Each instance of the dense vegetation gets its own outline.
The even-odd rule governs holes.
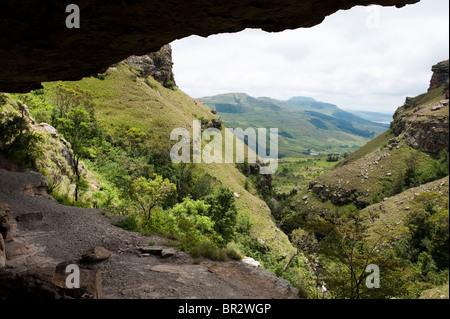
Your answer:
[[[286,270],[297,267],[295,260],[302,254],[314,262],[309,264],[316,277],[317,295],[327,295],[333,298],[418,298],[425,290],[448,285],[449,278],[448,269],[448,219],[448,174],[449,168],[448,149],[436,155],[430,156],[402,144],[398,153],[392,152],[388,170],[399,172],[398,177],[379,175],[374,179],[381,187],[373,189],[367,209],[358,208],[353,201],[346,204],[334,204],[328,199],[318,197],[308,190],[308,182],[317,180],[317,176],[325,176],[321,180],[325,182],[334,180],[335,169],[331,170],[336,164],[328,161],[328,157],[320,157],[280,161],[279,169],[272,181],[274,187],[261,193],[270,207],[279,227],[291,237],[291,241],[299,249]],[[337,163],[337,167],[342,167],[338,174],[342,180],[359,170],[358,161],[363,157],[358,152],[368,155],[366,148],[353,154],[353,160]],[[382,270],[382,286],[377,289],[367,289],[365,281],[368,275],[366,268],[373,263]],[[392,136],[388,133],[376,142],[378,147],[383,146]],[[425,192],[414,187],[428,183]],[[390,218],[388,222],[384,216],[380,222],[376,222],[380,215],[386,214]],[[250,175],[249,181],[256,181]],[[322,291],[322,285],[328,289]]]
[[[9,110],[13,113],[16,104],[26,104],[32,117],[39,123],[50,123],[70,145],[73,164],[69,172],[51,165],[54,157],[44,159],[37,168],[49,179],[49,193],[63,204],[99,208],[116,215],[121,215],[124,219],[117,225],[132,231],[136,231],[149,235],[154,234],[167,238],[170,244],[192,253],[196,257],[206,257],[215,259],[253,257],[261,262],[268,270],[276,264],[282,264],[286,257],[274,250],[255,235],[251,212],[244,201],[237,205],[235,193],[214,175],[215,171],[210,171],[192,164],[175,164],[170,160],[168,139],[162,138],[160,128],[169,129],[163,112],[164,120],[159,121],[156,114],[152,113],[152,127],[146,127],[139,120],[147,120],[139,115],[134,122],[129,117],[119,118],[110,116],[107,107],[111,108],[111,97],[104,106],[101,94],[115,94],[104,89],[119,83],[106,74],[80,82],[44,83],[44,88],[27,94],[5,94]],[[134,76],[126,66],[119,66],[123,72],[116,73],[127,86],[123,99],[131,93],[131,89],[142,86],[141,78]],[[202,119],[202,129],[211,126],[221,129],[222,124],[209,112],[199,113],[195,109],[192,118]],[[148,79],[142,83],[159,96],[163,92],[167,99],[176,99],[177,92],[164,91],[154,80]],[[48,148],[43,144],[54,141],[43,134],[46,138],[38,148]],[[162,110],[166,105],[157,104],[158,110]],[[62,181],[61,175],[69,177]],[[259,217],[258,224],[265,220]],[[109,126],[109,120],[115,124]]]
[[[282,159],[278,172],[272,176],[260,175],[258,165],[245,162],[235,166],[240,172],[232,190],[224,181],[235,178],[234,172],[190,164],[171,163],[165,129],[175,117],[165,114],[167,106],[151,97],[146,100],[139,99],[140,91],[131,89],[143,86],[161,95],[159,85],[150,79],[144,81],[126,68],[113,82],[108,74],[78,82],[45,83],[43,89],[24,94],[0,94],[0,151],[11,159],[41,171],[49,179],[49,192],[63,204],[104,209],[105,213],[124,216],[117,226],[148,235],[156,234],[168,239],[168,243],[189,252],[199,260],[206,257],[218,260],[248,256],[260,261],[263,267],[288,280],[299,289],[300,296],[307,298],[417,298],[427,289],[436,289],[448,283],[449,276],[448,196],[443,195],[440,178],[448,176],[448,150],[432,155],[415,150],[400,141],[396,149],[388,144],[394,135],[389,131],[379,136],[362,149],[348,156],[333,154]],[[60,165],[51,165],[49,155],[48,136],[34,132],[26,114],[25,103],[37,123],[46,122],[56,128],[70,146],[72,162],[69,171]],[[253,206],[263,207],[252,198],[257,197],[265,201],[276,224],[289,238],[294,249],[284,254],[267,243],[256,230],[269,229],[266,224],[254,226],[263,220],[262,208],[256,208],[258,214],[252,215]],[[359,191],[371,187],[370,195],[361,200],[354,195],[347,202],[333,203],[330,199],[316,195],[309,190],[309,183],[315,180],[332,187],[338,177],[348,189]],[[179,127],[195,117],[201,120],[203,129],[211,126],[223,130],[222,123],[208,112],[187,116],[188,108],[183,109],[185,95],[178,98],[169,92],[168,97],[178,103]],[[369,265],[376,265],[383,271],[381,288],[371,289],[366,286]],[[365,164],[388,150],[391,154],[382,171],[379,164],[373,166],[369,177],[359,172]],[[114,95],[118,85],[122,85],[121,90],[127,90],[127,103],[147,103],[142,105],[123,106],[124,100]],[[244,205],[237,200],[235,189],[242,191],[241,196],[252,196]],[[321,126],[328,115],[319,115],[313,124]],[[424,191],[413,188],[429,182],[433,183]],[[387,209],[391,219],[388,223],[382,213]],[[313,103],[310,107],[316,110],[327,107]],[[277,242],[283,237],[270,236]],[[282,132],[284,137],[289,138],[289,133]],[[143,121],[150,114],[149,122]]]

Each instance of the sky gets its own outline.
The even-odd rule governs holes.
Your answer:
[[[175,79],[180,90],[195,98],[233,92],[246,93],[255,97],[268,97],[283,100],[296,96],[308,96],[320,101],[335,104],[344,109],[392,113],[403,104],[407,96],[413,97],[427,91],[432,73],[431,66],[449,58],[449,0],[422,0],[418,3],[401,8],[376,6],[364,7],[355,7],[349,10],[342,10],[326,18],[321,24],[311,28],[303,28],[275,33],[269,33],[255,29],[248,29],[238,33],[227,33],[206,37],[193,36],[172,42]]]

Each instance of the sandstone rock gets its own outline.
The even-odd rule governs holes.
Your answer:
[[[64,143],[61,149],[61,155],[63,156],[67,163],[70,167],[74,167],[75,161],[71,151],[70,150]]]
[[[303,27],[311,27],[320,23],[328,16],[342,9],[348,9],[358,5],[378,4],[401,7],[407,4],[416,3],[420,0],[343,0],[339,1],[331,0],[247,0],[209,1],[204,0],[140,1],[113,1],[101,5],[95,0],[80,0],[76,2],[80,9],[82,26],[80,30],[68,30],[64,25],[66,2],[55,0],[47,0],[44,5],[37,5],[35,0],[23,0],[19,3],[11,1],[1,1],[0,10],[6,19],[0,19],[0,29],[5,31],[0,40],[0,56],[9,58],[0,59],[0,92],[24,92],[41,87],[42,82],[62,80],[76,80],[104,72],[112,65],[132,55],[141,55],[159,50],[162,46],[176,40],[192,35],[206,36],[219,33],[240,31],[246,28],[259,28],[269,32],[276,32]]]
[[[166,248],[168,249],[163,249],[161,256],[163,258],[168,258],[172,257],[176,255],[176,251],[175,250],[171,248]]]
[[[447,60],[438,63],[432,67],[433,74],[430,83],[429,91],[430,91],[439,87],[442,85],[445,85],[449,78],[449,60]]]
[[[21,192],[27,195],[34,196],[40,196],[49,199],[53,198],[47,193],[47,190],[48,184],[47,180],[43,179],[40,181],[31,183],[27,185],[22,188]]]
[[[42,127],[45,131],[55,137],[56,137],[58,133],[56,129],[52,126],[46,123],[41,123],[36,126],[41,127]]]
[[[415,107],[415,111],[421,109],[423,111],[429,110],[435,112],[445,107],[445,100],[437,105],[429,105],[429,104],[418,106],[418,102],[425,96],[425,93],[414,98],[407,98],[404,105],[398,109],[394,115],[394,120],[390,127],[397,136],[403,134],[408,145],[425,152],[433,153],[437,153],[449,147],[449,119],[448,115],[442,115],[439,111],[435,114],[420,114],[412,112],[401,114],[411,107]],[[430,84],[430,90],[435,89],[447,83],[449,78],[448,68],[449,62],[448,60],[439,63],[432,67],[433,75]],[[449,89],[444,87],[444,94]]]
[[[159,51],[151,53],[141,56],[137,56],[133,55],[126,59],[126,61],[133,66],[138,70],[141,77],[147,77],[151,76],[157,81],[166,87],[171,87],[175,86],[175,83],[173,74],[172,49],[169,44],[163,46]]]
[[[81,262],[86,263],[94,263],[103,261],[108,259],[113,253],[109,251],[103,247],[95,247],[92,252],[87,253],[82,256]]]
[[[154,246],[151,246],[147,247],[140,247],[139,250],[140,250],[142,254],[146,254],[155,255],[161,256],[163,252],[163,248],[161,247]]]
[[[11,208],[10,207],[8,204],[4,203],[0,203],[0,212],[9,212]]]
[[[5,250],[7,259],[10,260],[26,255],[33,253],[33,251],[29,245],[27,243],[19,241],[14,239],[13,241],[6,242],[5,245],[6,249]]]

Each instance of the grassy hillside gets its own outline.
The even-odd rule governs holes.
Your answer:
[[[169,140],[171,131],[176,128],[186,128],[192,133],[192,121],[201,119],[204,123],[219,119],[204,104],[191,98],[179,90],[171,90],[164,87],[151,77],[141,78],[133,67],[126,63],[120,63],[99,77],[86,78],[77,82],[63,82],[68,87],[78,87],[93,92],[94,115],[102,137],[93,139],[87,155],[82,160],[89,175],[88,179],[91,185],[91,191],[84,193],[81,198],[90,204],[103,202],[109,197],[109,207],[119,213],[121,208],[119,194],[125,190],[125,186],[117,187],[123,178],[123,171],[137,177],[147,172],[171,175],[161,171],[161,166],[170,171],[171,164],[167,163],[158,167],[158,156],[163,156],[167,162],[168,153],[174,142]],[[248,220],[251,226],[250,233],[253,238],[263,243],[266,250],[285,259],[292,254],[294,250],[287,236],[276,227],[269,209],[263,200],[258,197],[255,190],[244,188],[245,178],[233,164],[203,164],[189,166],[186,171],[200,181],[195,185],[202,186],[201,181],[205,179],[204,189],[196,192],[205,193],[210,185],[212,193],[221,186],[227,188],[236,194],[236,204],[238,212],[238,222]],[[44,83],[44,90],[24,95],[14,95],[15,99],[26,102],[32,116],[40,121],[51,122],[54,115],[51,110],[56,98],[57,83]],[[127,152],[133,153],[133,147],[145,149],[150,157],[138,157],[128,156]],[[129,130],[138,130],[139,134],[139,143],[130,142]],[[157,157],[151,163],[146,159]],[[73,194],[62,190],[68,197]],[[52,159],[46,159],[50,164]]]
[[[256,128],[261,127],[279,129],[279,157],[298,157],[309,152],[326,153],[339,153],[352,152],[365,144],[372,138],[387,130],[387,126],[365,120],[342,110],[336,106],[328,103],[318,102],[311,98],[297,97],[284,102],[268,98],[254,98],[243,93],[230,93],[199,99],[217,112],[228,127],[239,127],[244,129],[250,127]]]
[[[272,194],[274,200],[268,201],[279,226],[298,246],[316,256],[325,270],[320,270],[334,297],[363,298],[448,298],[448,195],[449,173],[448,149],[442,148],[448,135],[448,101],[443,85],[415,98],[409,98],[403,107],[398,109],[390,129],[338,163],[331,169],[317,162],[315,166],[320,176],[308,171],[312,163],[307,160],[282,163],[274,179],[279,191]],[[357,278],[363,278],[367,262],[379,266],[382,273],[381,290],[370,290]],[[421,149],[434,150],[439,144],[441,151],[428,152]]]

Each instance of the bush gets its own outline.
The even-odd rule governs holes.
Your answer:
[[[128,217],[114,224],[116,226],[124,229],[125,230],[133,232],[139,232],[140,230],[139,225],[138,227],[138,222],[135,216],[128,216]]]
[[[227,259],[240,260],[244,258],[244,257],[240,251],[237,247],[233,245],[229,245],[228,247],[224,248],[220,248],[213,244],[208,242],[204,242],[199,244],[193,248],[191,253],[193,257],[205,257],[217,261],[223,261]]]
[[[25,118],[24,118],[19,115],[11,113],[2,113],[0,108],[0,151],[4,152],[8,158],[15,162],[23,164],[27,167],[34,167],[36,160],[40,158],[43,154],[43,151],[39,148],[38,144],[43,141],[42,135],[31,131]]]
[[[237,210],[235,202],[235,198],[232,192],[229,189],[221,188],[213,195],[210,195],[205,198],[206,203],[210,205],[209,215],[211,219],[214,223],[214,230],[222,237],[223,241],[220,245],[224,246],[233,240],[235,236],[236,225],[237,221]]]

